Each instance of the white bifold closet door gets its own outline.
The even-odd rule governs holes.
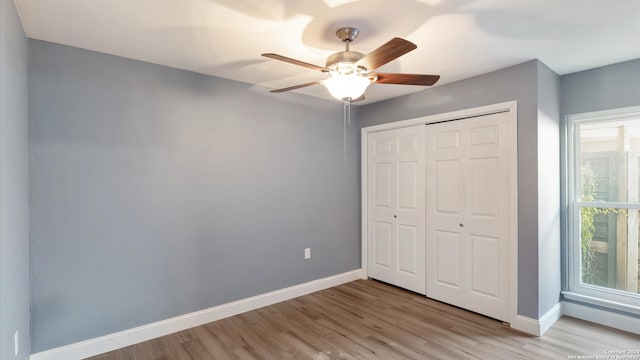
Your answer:
[[[408,127],[368,134],[367,194],[368,202],[367,230],[368,234],[367,251],[368,277],[387,282],[425,295],[426,282],[425,275],[425,151],[424,147],[425,125]]]
[[[509,112],[505,112],[426,126],[426,177],[427,191],[426,218],[427,228],[426,232],[427,296],[451,304],[462,307],[504,321],[510,321],[510,275],[509,271],[510,247],[510,177],[516,170],[511,168]]]

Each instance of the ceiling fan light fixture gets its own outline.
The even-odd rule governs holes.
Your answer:
[[[339,100],[346,100],[350,99],[352,100],[360,98],[364,93],[371,82],[368,78],[360,75],[352,74],[344,74],[334,73],[330,78],[326,79],[323,83],[333,97]]]

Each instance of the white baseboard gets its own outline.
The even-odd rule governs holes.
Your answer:
[[[602,310],[570,302],[563,301],[557,304],[538,320],[519,315],[517,315],[515,321],[512,322],[511,327],[517,330],[536,336],[542,336],[560,317],[564,315],[595,323],[640,335],[640,319],[620,314]]]
[[[30,356],[30,360],[79,360],[132,345],[183,330],[280,302],[336,286],[359,279],[366,279],[366,273],[362,268],[352,271],[320,279],[248,298],[130,329],[33,354]],[[557,304],[538,320],[517,314],[515,319],[511,324],[511,328],[536,336],[541,336],[563,315],[569,316],[630,332],[640,334],[640,319],[568,302],[562,302]]]
[[[553,307],[539,319],[534,319],[520,315],[516,315],[516,319],[511,323],[511,327],[517,330],[536,336],[542,336],[563,314],[563,309],[560,302]]]
[[[562,311],[564,315],[599,324],[640,335],[640,319],[620,314],[602,310],[574,303],[563,301],[562,303]]]
[[[531,335],[540,336],[540,325],[536,319],[534,319],[520,315],[516,315],[515,319],[511,322],[510,327],[514,329]]]
[[[558,303],[553,307],[538,320],[540,324],[540,336],[541,336],[562,317],[563,313],[562,303]]]
[[[366,278],[365,273],[361,268],[352,271],[325,278],[320,279],[248,298],[217,306],[207,309],[153,323],[103,336],[37,353],[31,355],[29,360],[67,360],[82,359],[118,349],[190,328],[280,302],[356,280]]]

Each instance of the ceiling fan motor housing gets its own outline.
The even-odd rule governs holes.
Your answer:
[[[326,68],[332,71],[335,71],[341,74],[360,74],[366,72],[367,69],[361,66],[356,66],[355,63],[364,57],[364,54],[354,51],[343,51],[332,54],[328,57],[326,63]]]

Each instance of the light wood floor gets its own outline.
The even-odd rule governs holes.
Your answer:
[[[566,317],[561,318],[543,337],[532,337],[513,330],[499,322],[377,281],[361,280],[311,294],[118,350],[92,358],[96,360],[153,359],[174,360],[213,359],[427,359],[570,359],[572,355],[606,356],[606,351],[640,350],[640,336]]]

